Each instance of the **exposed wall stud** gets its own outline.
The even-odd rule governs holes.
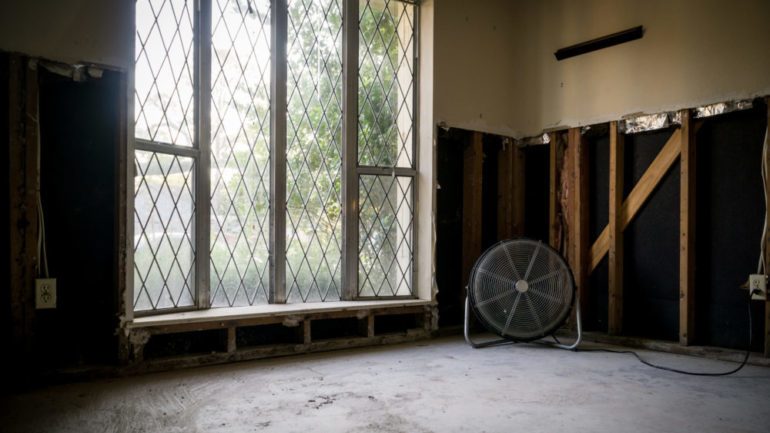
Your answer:
[[[558,230],[559,226],[558,215],[558,199],[557,192],[559,187],[558,182],[558,173],[557,162],[558,150],[560,135],[552,131],[549,135],[550,140],[549,149],[549,245],[558,250],[559,249],[558,240]]]
[[[764,346],[764,357],[770,357],[770,298],[765,303],[765,308],[764,321],[765,325]],[[768,269],[770,269],[770,247],[770,236],[766,236],[765,240],[765,273],[768,273]],[[767,114],[767,119],[766,134],[770,134],[770,96],[765,98],[768,113]],[[766,179],[765,191],[767,195],[765,200],[770,200],[770,179]],[[770,151],[765,156],[765,161],[766,167],[770,167]],[[770,223],[768,220],[768,216],[766,213],[766,223]],[[766,203],[770,203],[770,201],[766,201]]]
[[[10,222],[10,262],[11,284],[10,291],[12,340],[14,348],[22,353],[29,353],[32,337],[31,317],[34,313],[33,281],[34,277],[34,247],[37,235],[35,190],[36,182],[36,148],[31,141],[35,129],[31,124],[30,115],[36,118],[36,114],[30,104],[36,104],[36,78],[27,67],[26,57],[11,54],[9,58],[9,172],[13,174],[9,178]]]
[[[618,121],[612,121],[610,125],[609,195],[609,266],[608,287],[609,291],[608,298],[608,333],[616,335],[623,333],[623,262],[624,258],[623,249],[623,226],[620,216],[623,199],[624,163],[624,136],[618,129]]]
[[[461,303],[465,295],[465,285],[468,281],[470,270],[481,252],[482,189],[483,139],[483,132],[474,132],[468,145],[464,151],[463,174],[463,208],[462,225],[463,229],[462,238],[462,278]]]
[[[587,281],[588,233],[588,150],[582,139],[580,128],[570,128],[568,135],[570,156],[573,161],[572,167],[570,192],[573,211],[572,215],[573,219],[569,228],[571,257],[571,266],[581,304],[581,309],[585,314],[589,305]]]
[[[133,137],[128,134],[133,134],[133,112],[131,98],[130,74],[120,74],[119,106],[117,123],[119,127],[118,148],[116,162],[118,177],[116,225],[118,229],[115,236],[117,251],[116,271],[118,296],[117,301],[117,308],[118,316],[124,319],[117,330],[118,346],[118,359],[121,364],[128,364],[130,356],[129,351],[130,347],[127,334],[122,328],[124,324],[133,319],[133,265],[132,261],[133,249],[133,220],[130,216],[133,195],[128,192],[130,187],[133,191]]]
[[[498,197],[497,236],[500,240],[513,238],[513,199],[512,194],[514,178],[513,167],[513,163],[514,145],[512,140],[508,139],[504,139],[503,145],[498,154],[498,185],[497,183]]]
[[[310,345],[312,341],[312,321],[307,318],[302,322],[303,324],[302,328],[303,332],[303,344],[306,345]]]
[[[680,253],[679,276],[680,295],[679,318],[679,339],[681,345],[691,345],[695,337],[695,254],[695,242],[696,184],[696,144],[689,110],[681,110],[682,123],[681,132],[680,179]]]
[[[523,148],[517,146],[513,146],[513,158],[512,173],[513,177],[512,190],[512,233],[513,237],[519,237],[524,236],[525,222],[525,202],[526,180],[526,155]]]
[[[234,353],[237,348],[237,335],[236,328],[231,326],[227,328],[227,353]]]

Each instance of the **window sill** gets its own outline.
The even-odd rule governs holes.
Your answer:
[[[136,318],[127,325],[129,329],[145,328],[222,321],[232,321],[265,318],[271,318],[331,312],[354,312],[372,310],[380,310],[393,308],[427,306],[434,305],[433,301],[417,299],[400,300],[345,301],[312,303],[304,304],[274,304],[244,307],[220,308],[214,308],[206,310],[172,313]]]

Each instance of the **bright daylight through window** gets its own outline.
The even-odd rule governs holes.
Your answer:
[[[413,297],[416,157],[416,24],[418,9],[414,2],[392,0],[136,0],[136,17],[134,87],[133,283],[134,309],[138,314],[263,304]]]

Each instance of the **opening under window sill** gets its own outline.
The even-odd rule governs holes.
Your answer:
[[[243,307],[215,308],[193,311],[172,313],[135,318],[127,327],[131,328],[137,328],[218,321],[224,321],[265,317],[274,317],[338,311],[355,311],[432,305],[433,301],[418,299],[403,299],[397,300],[343,301],[293,304],[271,304]]]

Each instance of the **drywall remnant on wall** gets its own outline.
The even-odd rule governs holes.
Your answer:
[[[523,136],[514,128],[516,99],[514,91],[514,84],[523,65],[519,65],[513,55],[513,41],[517,33],[513,24],[518,2],[506,0],[469,1],[465,0],[440,0],[435,4],[435,81],[434,85],[435,121],[453,127],[508,136]]]
[[[23,53],[35,57],[40,57],[68,63],[88,62],[123,68],[130,66],[133,23],[127,18],[133,16],[133,1],[77,0],[3,0],[0,4],[0,50]]]
[[[746,99],[770,93],[770,27],[766,24],[770,13],[770,3],[765,0],[744,0],[733,2],[686,0],[525,0],[515,2],[515,34],[511,37],[517,73],[508,74],[513,83],[511,109],[514,129],[528,135],[537,134],[545,128],[577,126],[614,120],[633,113],[656,113],[729,100]],[[640,24],[644,26],[645,34],[643,39],[559,62],[551,55],[556,48]]]

